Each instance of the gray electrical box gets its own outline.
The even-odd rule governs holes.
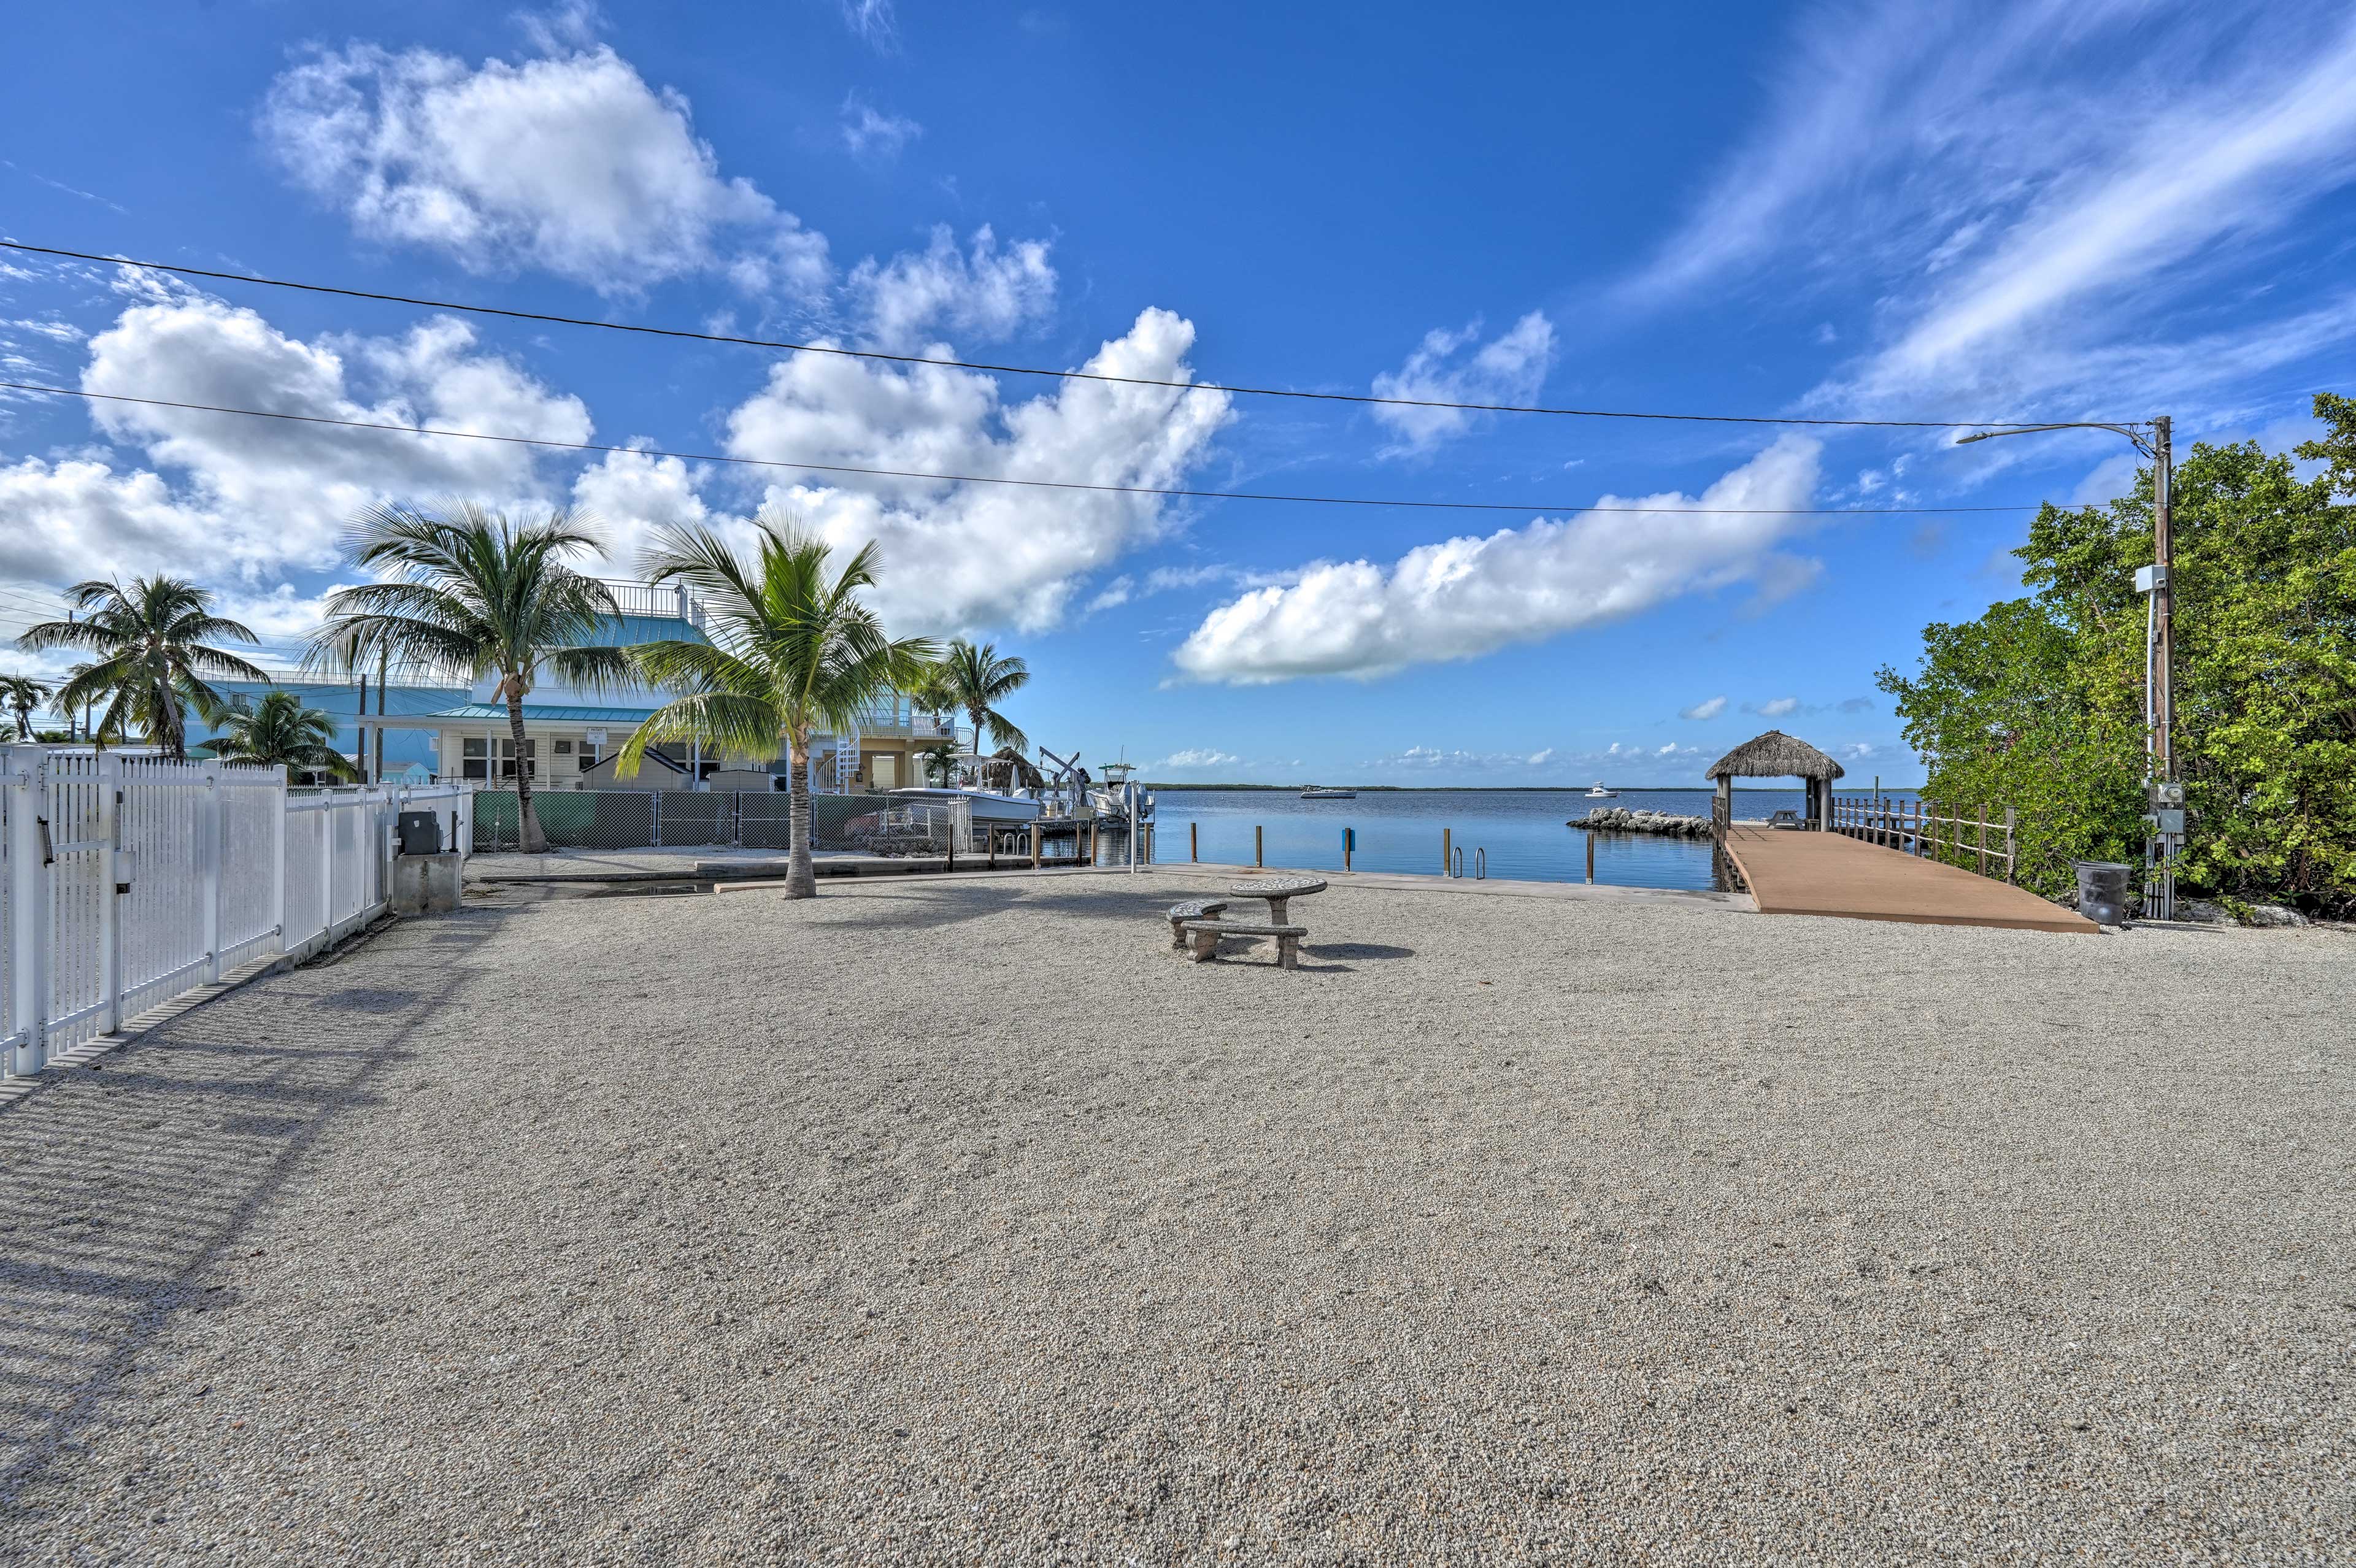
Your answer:
[[[396,829],[400,855],[437,855],[443,852],[443,837],[439,815],[429,811],[404,811],[399,815]]]
[[[2186,813],[2182,808],[2163,807],[2148,815],[2145,819],[2158,835],[2180,837],[2184,834]]]

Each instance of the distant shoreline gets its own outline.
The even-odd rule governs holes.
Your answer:
[[[1464,786],[1336,785],[1316,786],[1295,784],[1161,783],[1147,781],[1141,786],[1150,790],[1186,792],[1197,791],[1294,793],[1309,787],[1344,788],[1364,794],[1447,793],[1504,793],[1586,795],[1586,786]],[[1684,792],[1711,794],[1716,786],[1705,784],[1691,785],[1605,785],[1608,789],[1638,793]],[[1731,793],[1795,793],[1796,785],[1736,785]],[[1927,785],[1882,784],[1882,794],[1918,793]],[[1871,793],[1870,784],[1850,786],[1842,781],[1835,783],[1836,793]]]

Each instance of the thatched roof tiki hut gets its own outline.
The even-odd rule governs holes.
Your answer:
[[[1735,748],[1707,770],[1717,787],[1714,819],[1720,835],[1731,819],[1730,783],[1735,777],[1756,778],[1800,777],[1804,781],[1807,828],[1824,832],[1830,818],[1830,785],[1846,772],[1835,760],[1810,744],[1772,729]]]
[[[977,759],[974,773],[977,784],[980,788],[1005,791],[1020,788],[1040,789],[1045,782],[1041,773],[1020,751],[1009,746],[988,757]]]

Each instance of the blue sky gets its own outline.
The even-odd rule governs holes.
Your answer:
[[[2302,440],[2312,392],[2348,387],[2356,359],[2356,18],[2330,5],[1601,7],[918,5],[883,0],[513,12],[430,3],[317,9],[222,1],[206,7],[37,7],[17,17],[0,107],[0,232],[33,243],[562,314],[1207,383],[1618,409],[1880,419],[2177,418],[2179,439]],[[1015,711],[1035,738],[1100,759],[1123,750],[1158,777],[1500,784],[1694,783],[1710,757],[1772,722],[1897,783],[1919,775],[1871,677],[1913,658],[1921,628],[2019,591],[2008,557],[2036,502],[2107,497],[2129,481],[2123,443],[2100,434],[2019,437],[1955,451],[1940,433],[1466,415],[1051,381],[637,339],[0,254],[0,366],[8,380],[394,422],[933,473],[1507,504],[1494,513],[1139,499],[525,451],[0,392],[0,631],[18,629],[82,576],[166,570],[198,576],[281,651],[337,582],[340,523],[367,501],[460,493],[514,506],[576,504],[603,520],[620,575],[652,525],[734,519],[775,500],[841,540],[881,539],[894,628],[991,636],[1037,672]],[[1703,507],[2022,507],[1941,517],[1739,517]]]

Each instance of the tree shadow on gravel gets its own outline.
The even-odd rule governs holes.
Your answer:
[[[142,1369],[153,1341],[183,1313],[235,1307],[232,1257],[252,1220],[271,1205],[321,1135],[338,1115],[379,1103],[375,1082],[407,1056],[419,1027],[472,973],[452,962],[432,927],[393,925],[326,963],[305,966],[182,1015],[90,1068],[71,1069],[0,1117],[0,1519],[24,1511],[27,1489],[73,1461],[107,1425],[141,1424],[140,1392],[161,1398],[173,1375]],[[412,985],[382,986],[390,969]]]
[[[916,930],[942,928],[1011,912],[1034,910],[1042,913],[1091,920],[1134,922],[1141,932],[1159,921],[1167,942],[1167,908],[1178,897],[1166,890],[1151,895],[1139,891],[1040,892],[1008,887],[972,886],[962,888],[945,887],[932,897],[916,890],[860,895],[860,906],[898,905],[887,913],[849,913],[838,918],[820,918],[810,923],[822,927]]]

